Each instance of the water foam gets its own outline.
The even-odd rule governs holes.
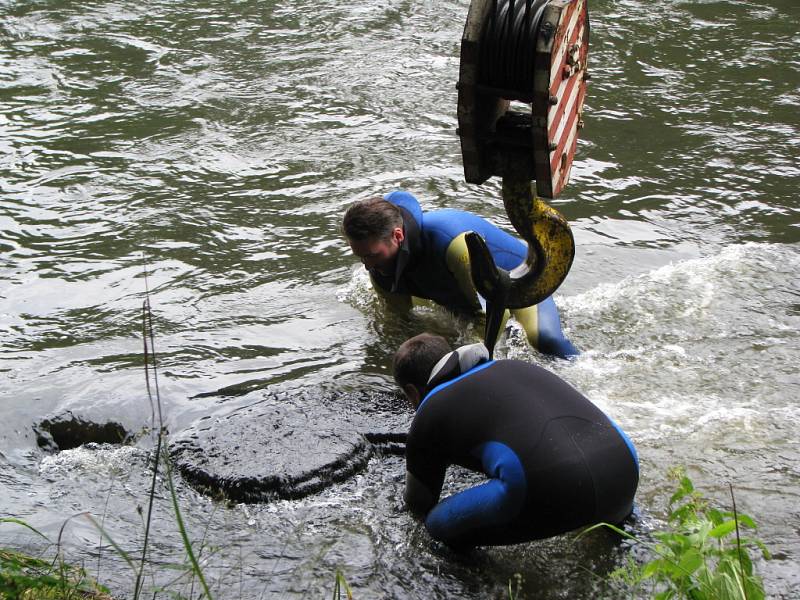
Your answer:
[[[800,418],[800,410],[792,399],[800,386],[795,367],[800,350],[800,315],[792,305],[800,296],[795,274],[800,266],[798,247],[755,243],[727,247],[715,255],[679,262],[615,283],[603,284],[583,294],[559,299],[563,320],[583,353],[576,361],[552,363],[552,368],[636,434],[636,439],[653,441],[697,435],[702,439],[735,438],[735,431],[756,431],[772,427],[769,413],[790,411],[793,419]]]

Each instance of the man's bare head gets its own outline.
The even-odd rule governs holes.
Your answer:
[[[429,333],[422,333],[407,340],[399,347],[393,358],[393,374],[396,382],[416,408],[418,406],[426,390],[427,382],[434,366],[447,354],[453,350],[446,340],[441,336]]]
[[[356,202],[346,212],[343,219],[342,230],[353,252],[362,262],[368,270],[374,270],[384,275],[390,275],[394,271],[397,255],[405,238],[402,215],[396,206],[379,197]]]
[[[399,209],[392,203],[380,197],[374,197],[353,203],[347,210],[343,218],[342,231],[348,241],[360,241],[371,239],[386,241],[390,239],[395,228],[403,228],[403,221]]]

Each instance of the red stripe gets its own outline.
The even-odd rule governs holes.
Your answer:
[[[559,24],[561,28],[557,30],[557,39],[551,52],[551,64],[550,81],[555,82],[558,78],[558,73],[553,72],[554,66],[553,61],[559,59],[559,55],[565,43],[567,44],[564,54],[560,59],[558,68],[560,69],[565,61],[566,53],[570,44],[574,42],[576,31],[580,30],[582,25],[585,26],[586,16],[586,5],[585,1],[582,3],[581,12],[575,19],[575,26],[570,35],[571,42],[566,39],[566,31],[564,31],[569,25],[580,1],[570,3],[565,12],[568,17],[564,18],[564,12],[559,18]]]
[[[548,131],[548,139],[552,140],[559,123],[569,103],[569,98],[576,83],[580,85],[583,83],[579,76],[573,76],[566,82],[566,86],[557,106],[551,108],[555,113],[551,119]]]
[[[566,27],[569,23],[571,17],[577,6],[578,2],[571,2],[566,9],[559,17],[559,25],[563,24]],[[559,27],[557,27],[556,32],[558,37],[551,51],[551,57],[557,56],[560,51],[562,43],[565,37],[564,35],[560,35]]]
[[[576,41],[578,37],[585,29],[585,24],[586,14],[585,16],[585,9],[579,16],[574,29],[567,44],[567,51]],[[567,54],[566,52],[563,58],[558,65],[551,64],[551,76],[553,69],[557,69],[560,73],[567,64],[566,62]],[[558,72],[549,91],[551,95],[555,94],[561,82]],[[550,56],[554,57],[557,55],[554,51]],[[580,53],[582,56],[583,52]]]
[[[558,142],[558,145],[551,155],[551,159],[550,163],[551,173],[556,173],[556,169],[560,160],[563,148],[566,142],[569,137],[569,133],[577,126],[577,115],[581,106],[582,106],[585,94],[585,87],[581,87],[579,91],[575,106],[575,110],[573,110],[569,116],[569,120],[564,128],[564,132],[561,138]]]
[[[577,146],[578,139],[578,135],[576,134],[573,139],[571,146],[568,151],[568,155],[567,168],[562,170],[559,174],[557,184],[553,186],[554,188],[553,195],[556,196],[568,182],[569,174],[573,164]]]
[[[557,147],[551,155],[550,165],[552,178],[557,179],[558,174],[561,169],[562,156],[567,156],[567,164],[574,158],[569,154],[567,144],[578,137],[577,124],[573,122],[574,123],[570,123],[570,128],[565,130],[565,134],[559,142]]]

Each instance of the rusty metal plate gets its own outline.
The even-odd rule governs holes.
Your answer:
[[[578,131],[583,125],[582,114],[586,90],[586,72],[589,36],[589,20],[586,0],[552,0],[545,9],[537,40],[534,81],[534,94],[537,101],[532,104],[533,120],[534,154],[537,194],[545,198],[555,198],[567,184],[577,147]]]

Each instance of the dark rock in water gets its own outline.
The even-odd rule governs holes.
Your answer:
[[[407,437],[407,432],[365,432],[365,437],[375,448],[379,452],[383,454],[405,455],[405,445]]]
[[[261,502],[279,498],[298,498],[314,493],[353,474],[365,466],[371,454],[372,446],[358,430],[340,403],[328,402],[303,392],[284,397],[270,396],[263,402],[221,417],[204,419],[173,442],[170,451],[177,468],[188,481],[200,490],[217,494],[238,502]]]
[[[55,452],[75,448],[90,443],[98,443],[115,444],[124,443],[130,440],[132,436],[119,423],[109,422],[101,424],[85,420],[74,415],[70,410],[63,414],[43,420],[33,428],[37,438],[37,443],[44,451]]]

